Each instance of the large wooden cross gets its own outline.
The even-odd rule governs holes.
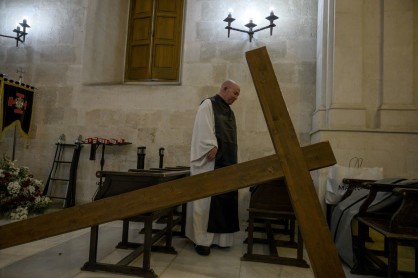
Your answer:
[[[272,180],[285,177],[290,197],[306,246],[315,277],[345,277],[344,273],[323,214],[309,171],[329,166],[336,163],[335,158],[328,142],[319,143],[304,147],[300,147],[266,48],[264,47],[246,52],[246,57],[276,153],[270,156],[238,164],[197,175],[156,185],[48,214],[9,224],[0,226],[0,249],[49,237],[116,220],[131,217],[139,214],[174,206],[194,200],[231,191]]]

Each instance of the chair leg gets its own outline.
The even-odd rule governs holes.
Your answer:
[[[394,240],[389,239],[387,240],[388,244],[388,277],[398,277],[397,274],[397,262],[398,258],[397,253],[397,242]]]
[[[414,256],[415,258],[415,262],[414,269],[415,273],[418,273],[418,247],[416,244],[414,248],[415,250]]]
[[[354,268],[350,271],[352,272],[350,273],[361,274],[365,272],[365,264],[364,264],[366,249],[365,243],[369,233],[369,231],[368,227],[359,221],[358,222],[358,230],[356,252],[355,251],[356,256],[356,260]]]
[[[295,219],[288,220],[290,221],[290,229],[289,231],[290,235],[289,233],[290,237],[290,242],[295,242]]]
[[[143,264],[143,268],[146,272],[150,270],[150,261],[152,242],[152,219],[153,218],[149,217],[144,221],[144,239]]]
[[[125,219],[123,219],[123,224],[122,235],[122,239],[121,243],[124,245],[127,245],[128,244],[129,228],[129,220]]]
[[[170,209],[170,211],[167,216],[166,233],[166,247],[167,249],[171,248],[172,244],[172,233],[173,225],[174,209]]]
[[[94,264],[95,264],[97,259],[98,243],[98,236],[99,226],[97,225],[91,227],[90,240],[89,260],[89,263]]]
[[[299,260],[303,260],[303,240],[300,229],[298,226],[298,234],[297,251],[297,259]]]
[[[253,254],[253,242],[254,224],[254,214],[250,212],[249,215],[249,222],[247,230],[248,234],[247,243],[247,254],[249,255]]]

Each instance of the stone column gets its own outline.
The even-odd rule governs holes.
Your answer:
[[[382,128],[391,129],[398,129],[400,128],[409,129],[418,127],[417,98],[417,87],[414,88],[414,79],[417,80],[417,75],[414,71],[414,63],[417,53],[414,54],[414,43],[417,39],[414,35],[416,28],[416,18],[414,27],[414,6],[418,6],[417,1],[410,0],[404,1],[389,0],[384,2],[383,11],[383,63],[383,86],[379,111],[380,123]]]
[[[311,143],[329,140],[336,156],[338,164],[348,166],[350,158],[355,156],[364,158],[363,167],[384,167],[384,177],[397,177],[415,178],[418,170],[418,111],[417,107],[418,93],[418,30],[418,2],[414,0],[318,0],[316,109],[313,114],[312,121]],[[318,193],[321,199],[325,194],[325,184],[328,170],[317,172],[316,178],[319,184]]]

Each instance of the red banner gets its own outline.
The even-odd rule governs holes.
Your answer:
[[[21,85],[17,82],[0,77],[0,86],[1,106],[2,110],[1,113],[0,130],[2,134],[6,129],[15,125],[15,124],[19,127],[21,134],[28,137],[31,125],[33,100],[34,96],[34,88],[26,85]]]

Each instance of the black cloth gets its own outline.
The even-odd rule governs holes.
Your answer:
[[[218,149],[215,160],[215,169],[235,164],[237,163],[237,137],[235,116],[229,105],[218,95],[217,95],[210,98],[213,107],[215,126],[215,132],[218,145]],[[231,233],[239,231],[238,210],[238,191],[234,191],[214,196],[211,197],[211,201],[207,231],[211,233]]]
[[[214,115],[215,125],[215,133],[217,140],[218,146],[218,150],[216,156],[215,165],[215,169],[235,164],[237,163],[237,138],[236,123],[234,114],[232,110],[228,104],[218,95],[211,98]]]

